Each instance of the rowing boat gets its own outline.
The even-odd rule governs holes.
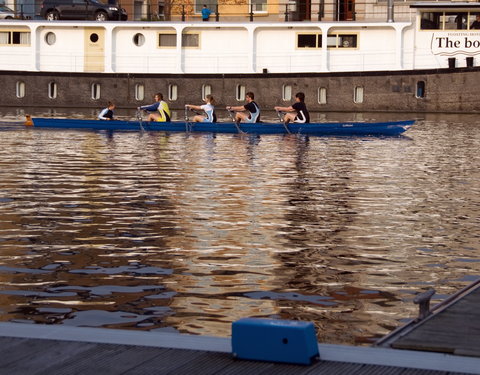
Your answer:
[[[125,121],[117,120],[109,121],[82,119],[40,118],[32,118],[28,116],[25,125],[37,128],[84,129],[97,130],[122,131],[148,131],[181,132],[224,133],[271,134],[292,134],[315,135],[319,136],[328,135],[351,136],[395,136],[401,134],[407,130],[414,124],[415,120],[376,122],[323,122],[303,124],[299,123],[290,123],[286,126],[282,123],[242,123],[237,126],[234,122],[200,123],[185,121],[160,122],[136,121]]]

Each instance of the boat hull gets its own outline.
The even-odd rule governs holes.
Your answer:
[[[200,123],[181,121],[177,121],[164,123],[158,122],[122,121],[116,120],[110,121],[75,119],[34,118],[27,124],[37,128],[79,129],[118,131],[148,131],[181,132],[220,133],[275,134],[294,134],[315,135],[319,136],[328,135],[351,136],[377,136],[381,135],[388,136],[395,136],[403,133],[414,124],[415,120],[379,122],[332,122],[301,124],[293,122],[287,126],[281,123],[242,123],[238,126],[232,122],[210,123]]]

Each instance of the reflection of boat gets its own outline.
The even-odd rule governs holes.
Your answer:
[[[76,119],[28,118],[25,125],[44,128],[83,129],[121,131],[150,131],[183,132],[226,133],[271,134],[285,134],[328,135],[380,135],[393,136],[401,134],[414,124],[415,120],[372,122],[327,122],[303,124],[299,123],[291,123],[286,126],[282,123],[242,123],[238,125],[232,122],[208,123],[199,123],[184,121],[177,121],[164,123],[158,122],[124,121],[117,120],[111,121]]]

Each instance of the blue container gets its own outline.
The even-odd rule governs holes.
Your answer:
[[[244,318],[232,323],[232,351],[234,356],[241,359],[256,360],[288,363],[309,365],[319,357],[318,345],[314,326],[312,322],[253,318]]]

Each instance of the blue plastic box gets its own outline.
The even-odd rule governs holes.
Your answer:
[[[301,364],[308,365],[317,360],[319,356],[318,345],[314,326],[312,322],[255,318],[244,318],[232,323],[232,353],[237,358],[244,359]]]

